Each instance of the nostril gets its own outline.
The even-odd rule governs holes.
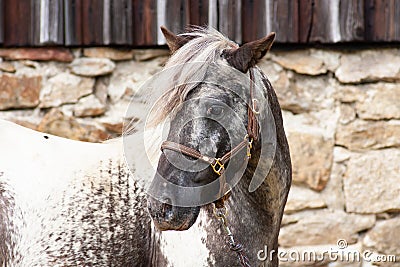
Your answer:
[[[172,219],[173,215],[172,208],[173,208],[170,204],[162,203],[161,209],[162,217],[165,219],[163,220],[170,221]]]
[[[160,199],[162,203],[163,202],[165,204],[172,205],[172,201],[171,198],[167,197],[162,197],[164,198]]]

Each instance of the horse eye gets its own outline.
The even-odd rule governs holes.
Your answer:
[[[211,106],[207,111],[207,114],[210,115],[219,116],[223,114],[224,108],[221,106],[213,105],[215,106]]]

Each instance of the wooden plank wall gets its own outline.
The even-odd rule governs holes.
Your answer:
[[[132,29],[133,33],[133,44],[138,46],[147,45],[153,45],[157,44],[157,34],[159,30],[157,28],[157,21],[158,7],[161,7],[164,1],[150,0],[133,0],[133,12],[132,16],[133,24],[134,25]]]
[[[31,31],[32,37],[31,41],[35,45],[64,45],[64,31],[63,0],[43,0],[39,1],[31,0],[31,9],[32,13],[31,22]]]
[[[83,44],[83,33],[81,25],[83,24],[82,16],[83,8],[82,1],[78,0],[71,0],[67,1],[64,1],[64,23],[65,21],[64,27],[65,45],[70,46],[77,46]]]
[[[4,26],[3,30],[4,34],[4,39],[3,41],[6,46],[28,46],[33,45],[33,30],[31,22],[32,15],[33,11],[31,8],[31,0],[22,0],[18,1],[12,0],[4,0],[3,6],[4,8],[2,13],[4,17],[3,20]]]
[[[175,32],[182,32],[187,25],[211,25],[238,43],[247,42],[264,36],[274,30],[277,34],[277,41],[283,43],[327,43],[350,42],[400,42],[400,0],[394,0],[30,0],[29,0],[0,0],[0,45],[5,46],[94,46],[99,45],[150,46],[165,44],[159,26],[164,25]]]
[[[373,41],[400,41],[400,1],[396,0],[365,0],[364,7],[366,31],[366,40]]]

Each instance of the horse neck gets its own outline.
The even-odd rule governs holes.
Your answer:
[[[239,236],[240,240],[250,239],[245,236],[250,236],[251,242],[248,242],[250,251],[259,251],[267,246],[269,251],[273,250],[278,251],[278,237],[284,208],[289,190],[291,177],[291,171],[288,147],[286,139],[284,134],[282,135],[281,119],[277,118],[277,146],[274,161],[269,172],[264,173],[265,177],[253,177],[255,172],[256,167],[260,167],[268,162],[259,159],[259,155],[256,151],[260,151],[259,144],[255,143],[255,153],[248,163],[248,166],[243,176],[232,192],[232,195],[227,204],[231,213],[230,220],[235,225],[234,230],[237,233],[245,233]],[[249,192],[250,181],[253,179],[262,179],[264,182],[253,192]],[[277,253],[275,253],[272,260],[266,266],[277,266],[278,262]]]
[[[254,166],[256,159],[250,161],[244,175],[237,185],[233,188],[231,197],[226,204],[228,211],[228,220],[230,228],[237,242],[242,244],[246,255],[252,263],[261,263],[257,257],[257,252],[261,250],[278,251],[278,238],[283,210],[286,199],[287,192],[280,182],[279,175],[279,169],[274,165],[260,187],[253,192],[249,192],[248,188],[254,173]],[[266,261],[263,266],[278,266],[278,262],[277,253],[273,253],[272,258]]]
[[[253,167],[249,166],[241,180],[237,186],[237,197],[233,196],[233,199],[237,199],[238,203],[234,209],[238,216],[243,216],[244,212],[252,214],[253,218],[260,218],[254,221],[254,224],[259,224],[260,229],[262,228],[267,231],[269,241],[274,240],[279,231],[284,203],[283,205],[282,195],[284,195],[283,189],[278,181],[279,175],[276,168],[273,165],[267,177],[262,177],[265,181],[253,192],[249,192],[249,186],[252,179],[257,179],[257,177],[253,177],[254,171]],[[271,239],[272,236],[275,237]]]

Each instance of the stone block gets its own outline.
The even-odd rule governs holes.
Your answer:
[[[339,146],[335,146],[334,149],[334,162],[338,163],[342,163],[348,160],[351,156],[351,152],[344,148]]]
[[[294,74],[295,75],[285,74],[281,74],[279,79],[284,79],[277,83],[276,92],[282,109],[288,110],[294,113],[301,113],[326,109],[333,108],[334,102],[333,96],[335,89],[334,81],[325,76],[321,76],[311,78],[307,76]]]
[[[400,119],[400,84],[396,83],[388,83],[378,82],[380,83],[363,84],[356,86],[342,86],[338,85],[333,97],[343,103],[348,104],[355,108],[357,116],[360,118],[370,120],[375,120]]]
[[[356,116],[356,112],[355,109],[352,104],[344,103],[340,105],[340,113],[339,122],[342,124],[347,124],[355,120]]]
[[[291,132],[288,136],[289,143],[291,154],[293,170],[293,183],[306,184],[311,188],[319,191],[323,189],[329,179],[332,164],[333,148],[333,140],[328,140],[320,135],[312,133],[299,133]]]
[[[318,75],[327,73],[328,69],[332,71],[336,69],[339,64],[339,53],[328,51],[309,49],[299,50],[292,51],[278,52],[272,53],[272,60],[287,69],[292,70],[300,74],[313,75]]]
[[[106,75],[112,73],[115,68],[115,63],[110,60],[106,58],[77,58],[70,64],[71,72],[77,75],[89,77],[93,77]]]
[[[363,240],[363,243],[366,248],[372,251],[390,255],[397,255],[397,262],[400,262],[400,217],[398,216],[389,220],[379,221],[376,223],[375,227],[368,231]]]
[[[101,103],[105,105],[107,104],[108,92],[108,88],[110,80],[110,78],[109,76],[106,76],[102,77],[98,77],[96,80],[94,88],[94,95],[98,98]]]
[[[360,87],[361,86],[352,85],[348,85],[342,86],[344,85],[338,85],[335,92],[334,91],[333,97],[337,100],[343,103],[353,103],[360,100],[360,96],[363,100],[364,96],[363,93]]]
[[[119,49],[104,47],[94,47],[92,48],[88,48],[84,49],[83,53],[85,57],[102,58],[107,58],[115,61],[128,60],[133,59],[134,55],[134,51],[131,49]]]
[[[343,176],[346,169],[344,165],[339,163],[333,162],[331,170],[331,174],[327,183],[324,189],[319,193],[324,202],[329,209],[334,210],[344,210],[345,205],[345,201],[343,189]],[[336,152],[335,154],[336,146],[334,152],[334,159],[335,161]]]
[[[360,118],[372,120],[389,119],[400,119],[400,83],[393,84],[389,83],[378,83],[376,84],[371,84],[365,85],[361,87],[362,93],[363,94],[359,94],[359,97],[356,103],[356,110],[357,114]]]
[[[333,156],[334,134],[336,127],[338,114],[327,111],[322,111],[316,113],[292,115],[290,112],[283,112],[284,124],[288,139],[293,167],[293,180],[294,184],[304,184],[313,189],[320,191],[324,188],[330,176]]]
[[[395,210],[400,211],[400,149],[384,149],[376,151],[371,151],[364,153],[353,153],[347,163],[347,170],[343,181],[346,205],[346,212],[365,213],[378,213]]]
[[[43,132],[51,134],[70,139],[91,142],[100,142],[109,139],[109,134],[100,129],[99,129],[92,125],[86,125],[79,122],[75,118],[65,115],[57,109],[52,109],[45,115],[40,123],[37,128],[37,130]]]
[[[299,214],[295,213],[296,220],[292,220],[292,223],[284,226],[280,229],[279,242],[279,246],[289,247],[303,245],[311,245],[336,244],[339,239],[344,239],[349,245],[358,242],[359,237],[358,232],[372,228],[375,223],[375,215],[362,215],[350,214],[337,210],[333,211],[327,210],[318,210],[316,211],[306,211]],[[286,221],[289,220],[291,215],[287,215]]]
[[[170,51],[167,49],[135,49],[134,52],[134,59],[138,61],[146,61],[160,57],[166,57],[170,55]]]
[[[45,108],[52,107],[56,107],[68,103],[75,103],[82,97],[93,93],[94,79],[90,78],[81,77],[67,73],[61,73],[49,79],[46,84],[43,88],[41,92],[40,99],[40,107]]]
[[[69,49],[61,48],[56,48],[47,47],[43,48],[0,48],[0,57],[10,60],[31,60],[48,61],[52,61],[71,62],[74,58],[72,54]]]
[[[111,133],[121,135],[124,127],[124,124],[126,124],[132,119],[127,112],[130,101],[120,100],[117,105],[110,105],[105,113],[105,114],[100,117],[99,117],[97,121],[108,131]]]
[[[133,94],[139,90],[141,85],[154,74],[159,71],[161,71],[161,67],[158,59],[150,61],[142,62],[129,61],[118,63],[116,68],[114,72],[112,73],[108,87],[108,94],[112,103],[117,103],[121,98],[125,98],[129,100]]]
[[[79,117],[85,117],[98,116],[104,114],[106,110],[106,106],[100,102],[98,98],[93,95],[88,95],[90,96],[82,97],[75,106],[73,112],[74,116]]]
[[[340,58],[340,65],[335,74],[339,81],[343,83],[356,83],[365,82],[388,81],[400,81],[400,49],[375,49],[373,50],[355,51],[343,54]]]
[[[39,97],[42,85],[42,77],[38,76],[29,77],[25,76],[17,76],[6,74],[2,74],[4,75],[0,75],[0,110],[4,110],[12,108],[25,108],[34,107],[39,104]]]
[[[388,121],[372,121],[357,120],[345,125],[339,124],[336,134],[336,144],[355,151],[386,148],[393,147],[400,147],[400,121],[396,120]]]
[[[309,209],[315,209],[322,208],[326,207],[326,205],[320,194],[317,193],[310,189],[294,185],[292,185],[289,194],[287,202],[285,208],[285,213],[290,213],[302,210]]]

